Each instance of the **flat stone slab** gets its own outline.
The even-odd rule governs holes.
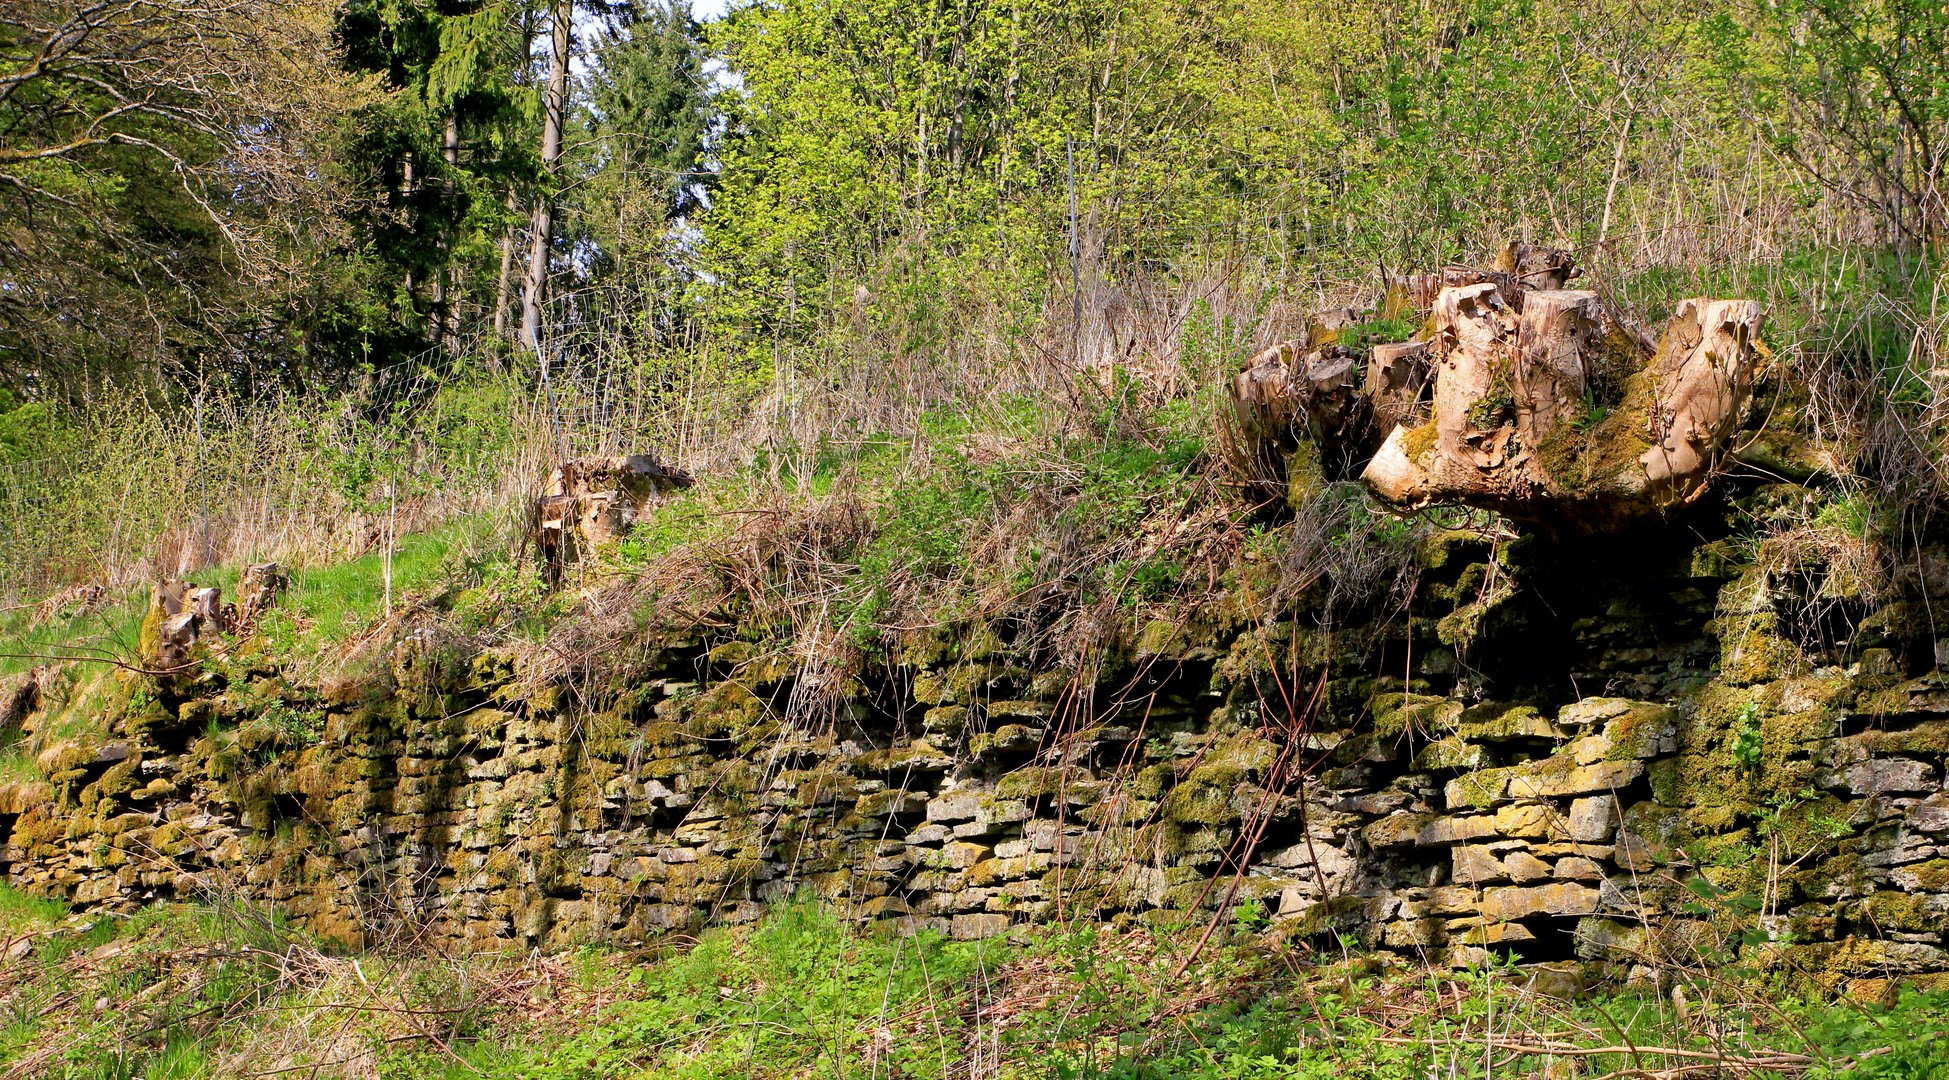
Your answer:
[[[1481,907],[1482,918],[1489,921],[1517,920],[1542,915],[1581,915],[1594,913],[1599,899],[1599,889],[1576,882],[1560,882],[1546,885],[1493,887],[1485,890]]]
[[[1451,809],[1480,808],[1508,801],[1606,793],[1626,787],[1644,775],[1645,765],[1639,760],[1605,761],[1587,765],[1577,765],[1571,760],[1555,757],[1503,768],[1482,770],[1449,781],[1444,788],[1445,801]]]

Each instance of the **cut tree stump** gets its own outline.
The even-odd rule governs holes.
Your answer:
[[[1555,528],[1602,529],[1690,501],[1706,488],[1747,416],[1759,368],[1769,354],[1758,338],[1765,310],[1755,301],[1692,299],[1681,302],[1658,343],[1617,316],[1596,292],[1562,287],[1578,274],[1573,256],[1562,250],[1514,242],[1503,247],[1490,269],[1459,267],[1389,281],[1380,302],[1393,319],[1424,309],[1429,314],[1417,340],[1375,346],[1366,356],[1343,330],[1361,323],[1361,314],[1342,308],[1312,317],[1306,341],[1285,342],[1256,354],[1233,380],[1233,398],[1241,434],[1260,448],[1258,460],[1286,460],[1285,483],[1313,483],[1348,463],[1379,499],[1405,511],[1443,504],[1475,506]],[[1292,465],[1308,456],[1306,442],[1319,451],[1308,474]]]
[[[141,656],[152,666],[164,672],[176,672],[191,665],[196,647],[213,639],[226,628],[220,589],[199,587],[187,581],[172,580],[158,584],[154,590],[149,612],[144,624]]]
[[[1528,290],[1519,315],[1494,283],[1445,288],[1435,302],[1435,390],[1432,422],[1394,427],[1362,475],[1375,495],[1404,510],[1449,503],[1487,508],[1524,520],[1560,520],[1572,509],[1593,526],[1687,502],[1707,485],[1752,395],[1763,309],[1754,301],[1687,300],[1680,304],[1652,363],[1627,374],[1623,400],[1606,405],[1594,399],[1595,372],[1642,361],[1636,335],[1620,331],[1594,292],[1567,290]]]
[[[1416,340],[1408,342],[1376,345],[1370,355],[1362,390],[1371,403],[1376,424],[1383,433],[1402,423],[1417,423],[1423,418],[1420,414],[1427,401],[1432,382],[1429,341]]]
[[[638,519],[669,493],[692,486],[693,479],[681,470],[665,467],[648,454],[573,459],[562,464],[551,475],[546,493],[538,500],[533,537],[550,583],[558,581],[563,569],[587,548],[610,544],[625,537]]]
[[[1335,343],[1310,349],[1295,340],[1270,346],[1253,357],[1233,381],[1233,401],[1241,432],[1249,438],[1288,445],[1304,434],[1323,444],[1339,444],[1358,435],[1370,421],[1367,402],[1359,383],[1359,354],[1349,347]]]
[[[1659,387],[1651,409],[1652,446],[1641,455],[1642,489],[1656,503],[1688,501],[1698,493],[1733,432],[1739,427],[1752,393],[1764,309],[1757,301],[1687,299],[1679,304],[1660,344],[1655,363]]]

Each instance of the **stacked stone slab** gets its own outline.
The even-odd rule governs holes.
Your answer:
[[[1874,657],[1850,670],[1802,668],[1731,680],[1710,640],[1661,643],[1645,620],[1579,621],[1586,675],[1671,695],[1666,703],[1593,695],[1558,704],[1473,703],[1366,675],[1335,678],[1325,716],[1294,744],[1266,724],[1263,663],[1268,644],[1313,638],[1303,623],[1273,620],[1152,659],[1141,682],[1113,681],[1079,700],[1070,672],[1029,669],[993,645],[908,664],[829,727],[802,729],[784,719],[790,673],[742,644],[670,647],[663,667],[597,713],[560,687],[532,688],[513,652],[450,657],[431,633],[400,640],[383,686],[292,698],[273,716],[247,685],[158,698],[150,677],[129,673],[106,740],[49,745],[35,781],[0,785],[0,861],[12,886],[104,910],[228,893],[273,902],[318,935],[357,942],[394,938],[467,949],[642,941],[662,931],[754,919],[769,905],[801,892],[832,898],[864,917],[974,938],[1066,911],[1101,918],[1256,901],[1284,934],[1351,935],[1370,947],[1451,965],[1505,953],[1623,976],[1699,959],[1716,918],[1754,916],[1781,944],[1761,958],[1842,985],[1949,971],[1942,933],[1949,904],[1949,685],[1934,675],[1906,680]],[[1770,798],[1792,819],[1765,830]],[[1711,606],[1677,582],[1674,603]],[[1430,646],[1423,670],[1452,667]]]

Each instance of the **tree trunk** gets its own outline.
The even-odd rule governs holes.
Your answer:
[[[1758,335],[1765,311],[1754,301],[1690,299],[1680,303],[1655,355],[1648,358],[1636,335],[1608,330],[1605,308],[1596,293],[1576,290],[1527,290],[1483,282],[1443,289],[1433,306],[1433,418],[1415,427],[1396,426],[1367,467],[1363,479],[1382,500],[1407,509],[1443,503],[1470,505],[1561,528],[1597,528],[1694,499],[1712,479],[1751,399],[1756,367],[1765,354]],[[1627,378],[1591,378],[1606,363],[1656,387],[1648,396],[1629,393]],[[1392,389],[1386,372],[1370,377],[1370,391]],[[1376,411],[1389,410],[1392,401],[1378,401]]]
[[[1639,457],[1645,490],[1662,503],[1689,501],[1702,489],[1740,423],[1752,392],[1764,308],[1757,301],[1692,298],[1680,302],[1661,341],[1655,364],[1659,385],[1653,421],[1654,444]]]
[[[560,157],[572,31],[573,9],[571,0],[554,0],[552,17],[549,79],[544,91],[544,124],[542,148],[543,186],[535,205],[527,274],[524,282],[523,313],[520,341],[527,348],[540,349],[541,308],[544,302],[553,228],[553,181]]]
[[[1560,425],[1584,418],[1589,387],[1588,365],[1602,332],[1602,304],[1595,292],[1576,290],[1541,290],[1527,293],[1516,339],[1519,356],[1513,370],[1519,430],[1526,446],[1537,447]]]
[[[1431,380],[1429,342],[1420,340],[1403,343],[1379,344],[1372,349],[1365,378],[1364,391],[1370,399],[1379,431],[1384,434],[1401,424],[1418,425]]]
[[[457,355],[459,326],[458,299],[454,279],[452,229],[448,227],[442,230],[442,265],[432,285],[432,297],[440,340],[449,355]],[[451,109],[446,116],[443,146],[444,173],[442,184],[444,198],[450,210],[455,190],[454,174],[457,167],[458,135],[457,118]]]
[[[497,340],[505,340],[507,336],[507,317],[510,305],[514,262],[514,250],[515,228],[511,223],[500,240],[500,264],[496,288],[495,306],[493,320],[493,332]],[[519,206],[516,195],[512,187],[508,191],[506,205],[511,214]]]
[[[415,186],[415,172],[412,154],[408,152],[403,159],[403,175],[401,189],[401,201],[409,213]],[[410,265],[404,275],[403,286],[410,307],[417,308],[416,304],[412,303],[412,297],[417,285]],[[416,318],[417,311],[408,313]]]

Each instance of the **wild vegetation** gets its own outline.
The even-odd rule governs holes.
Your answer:
[[[208,909],[148,912],[129,921],[59,922],[58,911],[5,894],[7,941],[33,941],[37,951],[3,978],[14,1011],[0,1039],[12,1075],[189,1077],[281,1074],[551,1077],[1198,1077],[1225,1080],[1343,1076],[1395,1080],[1433,1075],[1686,1075],[1705,1063],[1723,1076],[1936,1078],[1945,1067],[1942,997],[1909,993],[1886,1003],[1832,1005],[1736,995],[1708,977],[1673,998],[1610,993],[1566,1003],[1498,970],[1411,976],[1265,939],[1250,910],[1191,963],[1196,928],[1168,925],[1120,930],[1054,927],[1018,941],[957,942],[855,929],[816,905],[785,906],[754,927],[713,930],[699,940],[638,953],[602,951],[467,962],[391,953],[347,958],[320,951],[264,913],[213,899]]]

